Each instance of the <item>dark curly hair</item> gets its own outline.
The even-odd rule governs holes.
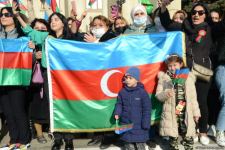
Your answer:
[[[35,18],[31,23],[31,27],[34,28],[34,27],[37,22],[41,23],[45,25],[47,29],[47,33],[48,31],[49,33],[50,29],[48,22],[46,20],[38,18]]]

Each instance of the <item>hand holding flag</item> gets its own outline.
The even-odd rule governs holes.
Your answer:
[[[133,124],[131,124],[119,125],[119,119],[120,118],[116,119],[116,123],[115,133],[117,134],[121,134],[126,132],[132,129],[133,128]],[[119,117],[118,115],[115,115],[115,118],[117,117],[116,116]]]

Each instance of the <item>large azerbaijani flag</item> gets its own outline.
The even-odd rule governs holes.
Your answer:
[[[32,49],[28,48],[28,44],[29,40],[28,38],[20,38],[18,39],[0,39],[0,86],[22,85],[26,86],[30,85],[31,76],[32,70]]]
[[[49,80],[51,120],[51,131],[68,132],[82,132],[105,131],[115,130],[115,121],[113,116],[113,112],[116,101],[117,95],[122,86],[122,77],[126,70],[131,66],[137,66],[141,71],[141,80],[149,94],[151,98],[153,107],[151,121],[154,122],[159,121],[161,113],[161,103],[155,99],[154,95],[157,83],[157,74],[159,70],[163,70],[165,65],[163,63],[169,54],[176,53],[183,57],[184,53],[184,35],[180,32],[172,32],[168,33],[149,34],[137,35],[126,35],[101,43],[88,43],[55,39],[49,38],[46,43],[46,51]]]

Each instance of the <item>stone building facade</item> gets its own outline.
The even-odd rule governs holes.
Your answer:
[[[83,22],[82,26],[81,27],[81,31],[87,32],[89,24],[91,19],[95,16],[100,14],[109,17],[110,15],[111,8],[110,6],[117,3],[115,2],[118,0],[96,0],[95,4],[94,4],[91,9],[88,4],[89,0],[76,0],[78,17],[86,10],[87,11],[87,15]],[[33,6],[33,10],[35,17],[42,18],[44,18],[46,12],[51,13],[51,9],[45,4],[44,6],[42,2],[46,0],[32,0]],[[133,6],[135,6],[138,2],[138,0],[124,0],[126,1],[122,8],[122,15],[127,19],[130,24],[131,22],[130,13]],[[72,10],[71,0],[57,0],[58,5],[60,9],[61,13],[68,17],[70,14],[71,8]],[[181,0],[174,0],[170,6],[169,7],[171,14],[180,9],[181,9]],[[154,5],[154,7],[157,7],[157,0],[153,0],[151,1]],[[28,0],[22,0],[25,4],[26,5]]]

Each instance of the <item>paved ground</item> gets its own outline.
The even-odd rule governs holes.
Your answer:
[[[76,150],[100,150],[99,145],[91,146],[87,146],[87,144],[91,139],[89,138],[93,135],[89,134],[83,135],[76,134],[75,133],[76,137],[74,141],[74,146]],[[44,135],[46,138],[48,142],[46,144],[42,144],[38,143],[36,139],[33,139],[31,143],[31,147],[30,150],[51,150],[52,141],[50,137],[46,132]],[[215,143],[215,139],[211,137],[211,140],[209,145],[208,146],[204,146],[199,143],[196,143],[194,146],[195,150],[225,150],[225,148],[221,147],[220,147]],[[156,137],[157,147],[154,149],[149,149],[146,145],[146,150],[168,150],[168,142],[159,137]],[[0,131],[0,145],[4,145],[4,144],[8,143],[9,139],[9,135],[3,132],[5,131],[3,127],[3,130]],[[118,146],[120,144],[118,143],[114,144],[116,145],[111,144],[111,146],[106,150],[118,150],[122,149]],[[180,150],[184,150],[184,149],[180,144]],[[110,139],[110,141],[114,140],[109,136],[108,139]],[[0,129],[2,129],[1,127],[1,123],[0,125]],[[63,150],[64,145],[63,147],[62,145],[62,150]],[[3,138],[2,135],[5,135]]]
[[[78,139],[74,140],[74,142],[75,150],[100,150],[99,145],[93,146],[87,146],[88,141],[90,141],[90,139],[88,138],[81,138],[83,139]],[[31,145],[31,150],[50,150],[51,148],[52,141],[51,140],[46,133],[45,136],[47,138],[48,142],[45,144],[39,144],[36,139],[32,140]],[[201,145],[200,143],[196,143],[195,145],[195,149],[198,150],[225,150],[225,148],[220,147],[215,143],[213,139],[212,139],[210,143],[210,145],[206,146]],[[168,150],[168,142],[165,142],[167,141],[160,138],[156,138],[156,140],[158,144],[156,148],[153,150]],[[120,150],[120,147],[113,145],[112,145],[106,150]],[[8,142],[9,138],[7,134],[2,140],[1,143],[1,145]],[[184,150],[182,146],[180,144],[180,150]],[[146,150],[148,149],[147,145],[146,147]],[[154,149],[149,149],[152,150]],[[63,150],[63,147],[62,148]]]

